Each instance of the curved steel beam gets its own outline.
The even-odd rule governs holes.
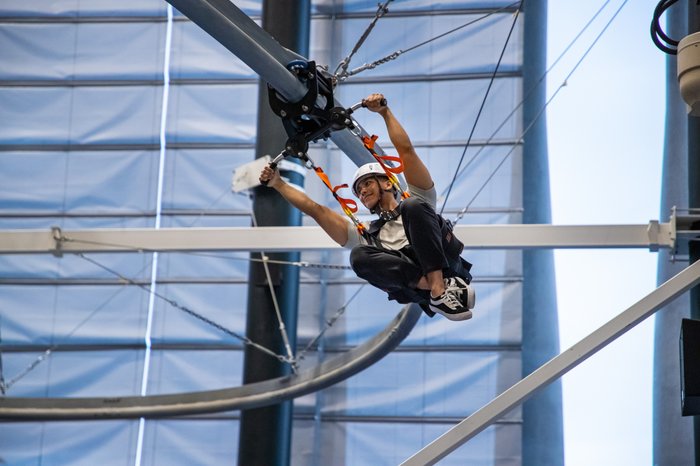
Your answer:
[[[58,398],[0,397],[0,420],[41,420],[45,421],[148,418],[198,414],[262,407],[318,391],[344,380],[374,364],[396,348],[411,331],[423,312],[417,304],[406,305],[385,329],[358,347],[297,374],[227,389],[163,395],[95,398]]]

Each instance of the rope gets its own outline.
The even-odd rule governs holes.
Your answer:
[[[478,123],[496,77],[499,68],[513,32],[521,9],[524,1],[522,0],[516,12],[512,24],[502,49],[496,65],[491,76],[487,89],[482,101],[473,125],[456,169],[440,210],[440,214],[442,215],[452,190],[457,178],[458,173],[463,161]]]
[[[365,64],[348,72],[346,71],[335,75],[335,78],[339,81],[343,81],[352,76],[369,69],[373,69],[380,65],[396,59],[403,54],[414,50],[459,30],[476,23],[493,15],[512,8],[520,2],[514,2],[510,4],[488,13],[476,19],[454,28],[425,41],[410,47],[404,50],[398,50],[380,59],[368,64]],[[344,68],[347,69],[347,63]]]

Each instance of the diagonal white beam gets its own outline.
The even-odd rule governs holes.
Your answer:
[[[434,464],[486,428],[505,414],[554,380],[560,377],[686,291],[700,283],[700,260],[672,278],[638,302],[564,352],[554,358],[504,392],[488,404],[477,411],[405,461],[401,466],[425,466]]]
[[[287,251],[325,250],[339,248],[319,227],[239,227],[231,228],[105,229],[73,230],[0,230],[0,253],[120,252],[131,251],[266,251],[270,252]],[[645,225],[463,225],[455,227],[455,233],[468,249],[596,248],[647,248],[651,250],[675,247],[675,231],[672,224],[653,222]]]

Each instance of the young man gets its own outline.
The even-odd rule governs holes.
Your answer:
[[[368,226],[369,238],[362,237],[351,222],[339,213],[315,202],[303,193],[284,182],[276,171],[267,166],[260,175],[260,181],[277,190],[286,200],[316,221],[332,239],[342,246],[352,249],[350,257],[352,268],[358,276],[388,293],[388,298],[402,303],[417,302],[429,316],[439,313],[451,320],[465,320],[471,318],[475,300],[475,292],[471,285],[470,264],[460,257],[464,245],[452,234],[451,225],[436,213],[436,191],[431,175],[416,153],[408,135],[387,105],[380,105],[384,98],[383,94],[372,94],[363,101],[368,109],[379,114],[384,119],[389,136],[403,163],[403,174],[407,183],[410,197],[402,201],[379,163],[365,164],[357,170],[353,179],[352,190],[366,208],[380,217]]]

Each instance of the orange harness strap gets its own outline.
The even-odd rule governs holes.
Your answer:
[[[404,169],[403,162],[400,157],[383,155],[385,156],[380,156],[374,149],[375,142],[378,138],[377,134],[370,137],[368,136],[363,136],[362,140],[364,145],[383,169],[394,187],[401,193],[402,200],[411,196],[408,192],[403,190],[396,175],[402,173]],[[396,166],[391,166],[386,163],[387,161],[396,163]]]
[[[328,188],[336,200],[337,200],[345,214],[349,217],[361,235],[364,236],[367,234],[365,226],[358,220],[354,214],[358,209],[356,201],[352,199],[344,198],[338,195],[337,191],[343,188],[347,188],[348,184],[333,186],[330,182],[329,178],[321,168],[314,165],[311,166],[317,175]]]

